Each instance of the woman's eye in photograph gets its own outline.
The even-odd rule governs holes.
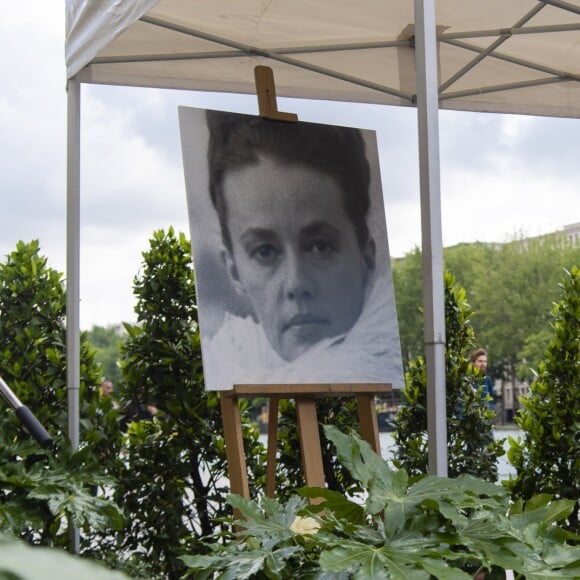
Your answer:
[[[272,244],[262,244],[252,250],[250,254],[252,258],[263,264],[269,264],[274,262],[280,253]]]
[[[332,242],[325,240],[315,240],[310,242],[307,246],[306,251],[312,255],[318,258],[326,258],[331,256],[338,251],[337,245]]]

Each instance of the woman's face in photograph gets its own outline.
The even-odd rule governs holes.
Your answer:
[[[224,182],[223,192],[233,253],[224,252],[229,272],[238,291],[248,297],[269,341],[280,356],[287,361],[293,360],[322,339],[345,333],[354,325],[362,310],[368,273],[374,262],[374,248],[372,240],[362,250],[358,242],[353,224],[344,210],[343,194],[334,178],[306,165],[286,165],[264,155],[257,165],[249,166],[227,173]]]

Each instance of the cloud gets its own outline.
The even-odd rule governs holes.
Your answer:
[[[137,321],[133,311],[136,301],[133,291],[133,280],[138,275],[142,258],[141,253],[147,249],[151,232],[128,236],[118,235],[118,230],[114,230],[110,237],[105,238],[101,228],[84,228],[85,240],[81,247],[80,320],[81,328],[87,329],[95,325],[103,325]]]
[[[565,224],[577,221],[578,215],[578,191],[574,183],[553,173],[543,175],[534,168],[516,163],[499,155],[491,163],[487,171],[483,172],[474,171],[471,167],[452,166],[445,172],[442,181],[443,234],[445,246],[463,242],[482,241],[491,242],[504,242],[522,235],[532,236],[557,230]],[[556,191],[557,197],[551,194]]]
[[[552,176],[579,183],[580,177],[580,141],[577,137],[580,133],[580,119],[560,119],[541,117],[518,117],[522,122],[511,143],[509,151],[512,164],[521,169],[537,175],[541,178]]]
[[[37,2],[24,8],[21,3],[3,3],[0,24],[0,45],[3,81],[0,94],[0,187],[2,206],[0,213],[0,257],[12,251],[18,240],[40,239],[42,249],[54,266],[62,270],[65,264],[65,217],[66,99],[63,38],[64,24],[64,9],[57,11],[51,2]]]
[[[176,155],[171,156],[153,140],[147,140],[133,122],[134,113],[126,107],[111,106],[115,101],[96,99],[90,93],[83,103],[87,112],[83,117],[82,160],[82,177],[83,223],[92,226],[99,225],[107,230],[122,228],[123,235],[154,228],[156,223],[170,221],[180,215],[186,218],[185,191],[180,160]],[[143,126],[147,127],[147,117],[141,113]],[[178,134],[174,137],[178,143]]]
[[[189,233],[177,115],[178,104],[257,114],[257,102],[255,96],[86,85],[82,88],[81,299],[81,327],[134,320],[132,284],[153,231],[173,224],[177,230]],[[440,111],[442,221],[444,244],[481,240],[502,241],[522,231],[533,235],[579,221],[578,184],[580,180],[580,120],[558,119]],[[0,24],[3,82],[0,94],[0,198],[0,257],[14,249],[17,241],[38,238],[50,264],[64,273],[66,262],[66,94],[64,52],[64,8],[43,0],[30,0],[25,7],[19,2],[3,2]],[[300,120],[376,129],[391,253],[397,257],[421,243],[418,148],[416,111],[410,108],[279,99],[279,110],[298,113]]]

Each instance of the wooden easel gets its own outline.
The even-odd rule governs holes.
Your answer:
[[[357,401],[361,435],[380,456],[380,445],[374,396],[391,392],[391,384],[263,384],[258,385],[234,385],[232,390],[220,392],[220,396],[231,491],[249,499],[249,489],[239,406],[239,399],[245,397],[268,397],[269,403],[268,439],[266,481],[266,494],[272,498],[275,493],[275,482],[277,447],[278,408],[280,399],[294,399],[296,404],[297,424],[305,481],[308,487],[324,487],[325,483],[315,399],[326,397],[356,397]],[[257,66],[254,70],[260,116],[279,121],[297,122],[297,114],[278,112],[273,74],[271,67]]]
[[[275,496],[275,478],[276,466],[278,409],[280,399],[294,399],[296,404],[297,424],[303,468],[306,485],[310,487],[325,487],[325,482],[315,402],[317,398],[334,397],[356,397],[361,438],[362,436],[380,456],[380,446],[377,417],[375,406],[375,396],[391,392],[391,384],[287,384],[263,385],[235,385],[232,390],[220,392],[220,396],[231,490],[233,493],[249,498],[249,491],[239,406],[239,399],[245,397],[268,397],[269,403],[268,438],[266,480],[266,493],[270,498]]]

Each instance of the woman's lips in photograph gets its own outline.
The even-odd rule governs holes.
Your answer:
[[[300,334],[302,333],[307,334],[321,327],[330,324],[329,320],[323,317],[308,313],[303,313],[295,315],[286,322],[283,327],[283,332],[289,331],[296,334]]]

